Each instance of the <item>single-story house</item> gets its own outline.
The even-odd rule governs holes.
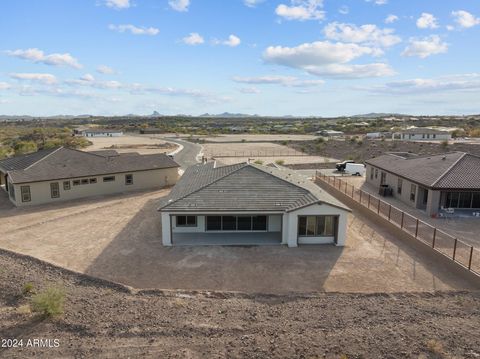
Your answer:
[[[442,131],[430,128],[426,128],[416,127],[417,128],[412,128],[405,130],[393,133],[392,135],[392,139],[398,139],[406,141],[441,141],[450,140],[451,136],[450,132],[446,131]]]
[[[92,196],[125,192],[133,190],[160,188],[166,186],[175,184],[179,177],[178,171],[179,165],[165,154],[140,155],[136,153],[120,154],[112,150],[105,151],[87,152],[61,147],[52,149],[42,150],[35,153],[5,159],[0,161],[0,185],[9,195],[10,200],[17,206],[34,205],[75,199]]]
[[[214,161],[189,167],[159,209],[162,220],[162,241],[165,246],[180,245],[242,245],[283,244],[293,247],[303,244],[332,244],[343,246],[345,241],[349,208],[306,178],[290,170],[247,163],[243,163],[226,166],[217,166]]]
[[[109,129],[85,129],[80,132],[82,136],[87,137],[118,137],[123,136],[123,131],[119,130]]]
[[[340,131],[330,130],[320,130],[322,131],[317,131],[316,134],[317,135],[325,137],[339,137],[344,135],[344,132]]]
[[[480,157],[475,155],[462,152],[453,152],[445,154],[422,156],[404,156],[397,154],[386,154],[366,161],[367,170],[366,179],[367,183],[380,187],[381,185],[388,186],[393,189],[393,196],[415,208],[425,210],[428,215],[436,215],[446,208],[471,214],[475,211],[480,210]]]

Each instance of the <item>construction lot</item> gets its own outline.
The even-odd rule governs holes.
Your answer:
[[[124,136],[114,137],[89,137],[88,140],[93,144],[84,149],[87,151],[94,151],[112,149],[120,153],[135,152],[143,154],[169,153],[174,151],[178,146],[170,142],[167,142],[162,140],[149,137],[144,137],[125,135]]]
[[[161,243],[161,226],[159,214],[156,210],[160,200],[169,190],[162,190],[76,201],[62,205],[49,205],[35,208],[17,209],[7,205],[8,198],[2,193],[0,211],[0,247],[47,261],[69,269],[125,284],[137,288],[233,291],[250,293],[333,292],[429,292],[441,290],[469,290],[475,288],[473,284],[432,257],[417,252],[410,245],[399,240],[379,226],[355,212],[350,216],[347,242],[344,248],[325,245],[290,248],[281,246],[241,247],[163,247]]]

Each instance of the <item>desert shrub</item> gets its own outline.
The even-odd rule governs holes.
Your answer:
[[[355,143],[358,143],[356,144],[360,146],[363,145],[363,141],[362,140],[359,140]]]
[[[432,353],[437,355],[441,357],[443,357],[444,353],[444,349],[442,343],[434,339],[427,341],[426,345],[428,350]]]
[[[24,284],[22,289],[22,293],[24,296],[29,295],[35,292],[35,288],[33,283],[32,282],[28,282]]]
[[[448,140],[445,140],[441,142],[442,149],[443,148],[447,148],[449,144]]]
[[[318,137],[316,140],[316,141],[318,144],[322,144],[325,143],[325,138],[323,137]]]
[[[45,317],[49,317],[59,315],[63,313],[64,302],[65,298],[65,292],[63,288],[57,287],[49,287],[44,290],[33,296],[31,302],[32,311],[40,314]]]
[[[242,139],[241,142],[244,143],[246,142],[246,139]]]
[[[263,165],[264,162],[261,160],[257,160],[253,163],[260,165]]]
[[[281,145],[286,146],[288,145],[288,142],[284,140],[282,142],[281,140]]]
[[[32,141],[20,141],[16,143],[14,147],[15,155],[19,155],[26,154],[34,152],[36,152],[38,148],[37,147],[36,143]]]
[[[285,161],[282,159],[278,159],[280,160],[276,160],[275,163],[278,165],[284,165]]]

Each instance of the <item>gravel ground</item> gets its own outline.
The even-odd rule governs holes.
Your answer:
[[[2,251],[0,255],[0,338],[32,338],[59,339],[59,348],[0,348],[0,358],[42,358],[63,357],[107,358],[124,357],[188,358],[477,358],[480,354],[480,339],[478,335],[480,324],[480,294],[473,292],[441,292],[430,294],[325,294],[269,296],[222,292],[168,292],[156,291],[132,293],[125,288],[66,271],[28,258],[12,255]],[[33,282],[38,289],[55,283],[64,286],[67,292],[64,315],[53,319],[41,320],[24,309],[29,299],[19,294],[25,282]]]

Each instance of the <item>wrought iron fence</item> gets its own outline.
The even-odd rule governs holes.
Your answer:
[[[379,198],[352,185],[336,176],[328,176],[317,172],[315,177],[316,181],[322,181],[360,204],[396,226],[416,239],[424,243],[434,250],[442,254],[475,274],[480,276],[480,250],[445,232],[423,221]]]

